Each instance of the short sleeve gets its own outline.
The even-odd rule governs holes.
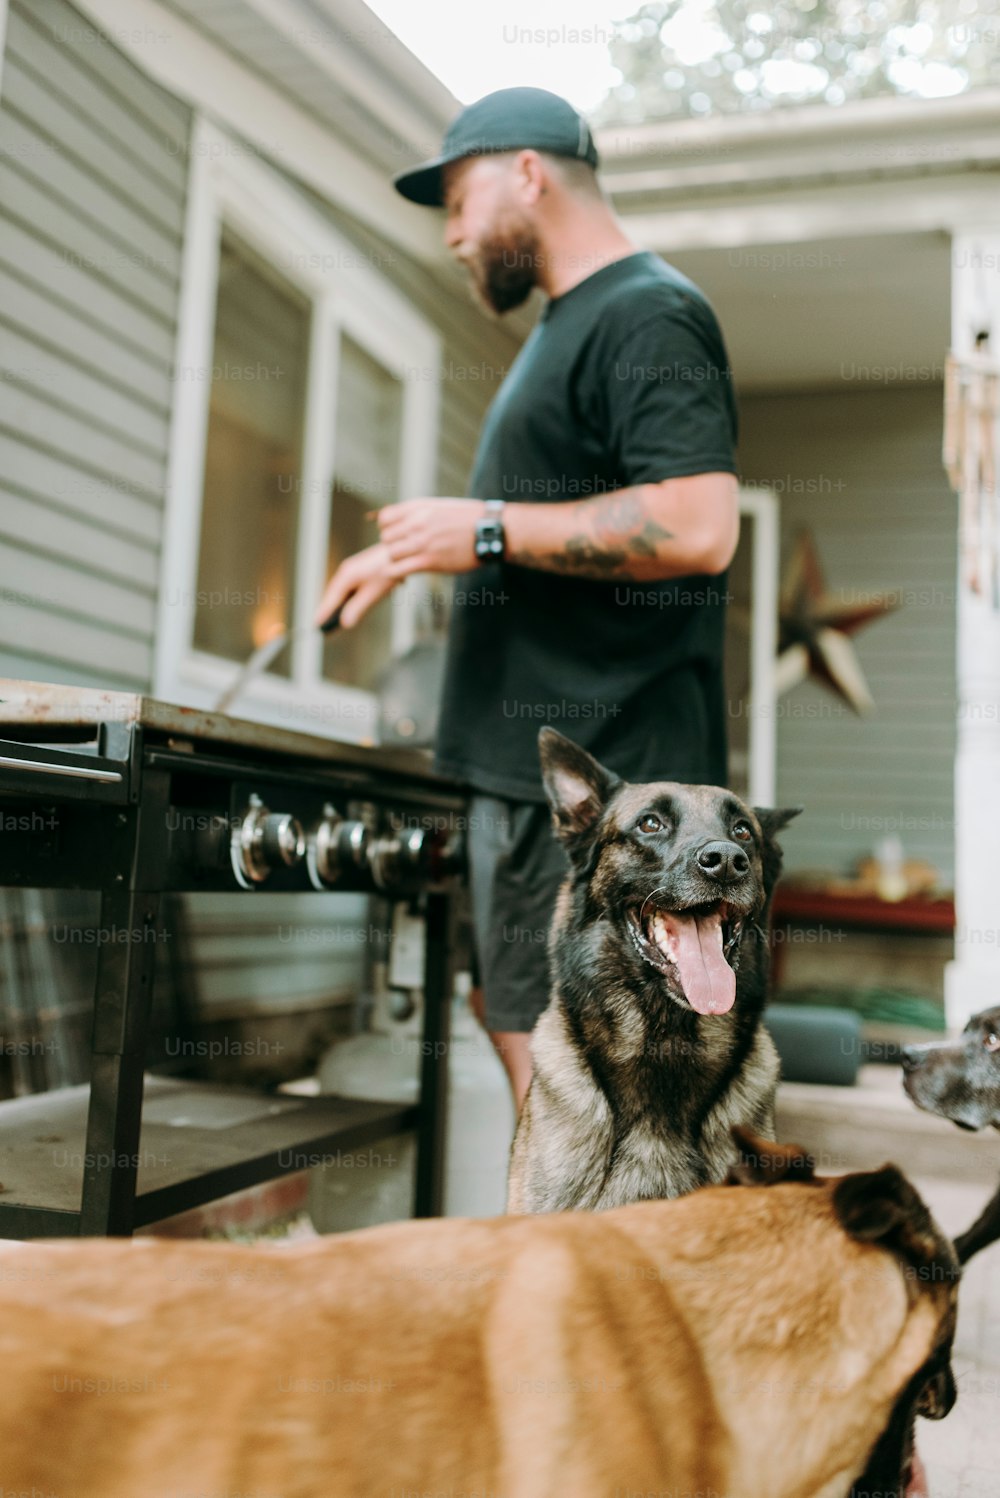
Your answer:
[[[646,318],[618,344],[607,373],[606,394],[610,444],[622,482],[625,486],[715,471],[738,473],[735,454],[738,427],[735,395],[721,332],[709,306],[686,295]]]

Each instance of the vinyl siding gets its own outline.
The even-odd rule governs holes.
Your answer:
[[[813,533],[828,591],[846,605],[882,592],[896,595],[902,606],[867,624],[853,640],[877,707],[863,720],[821,684],[807,681],[781,699],[778,720],[777,783],[780,802],[805,805],[805,813],[783,834],[787,867],[847,871],[887,833],[898,832],[907,855],[933,861],[946,884],[953,880],[954,836],[953,764],[956,734],[956,583],[957,511],[941,465],[942,395],[940,384],[915,388],[743,398],[740,462],[745,481],[767,483],[780,493],[782,548],[785,560],[801,528]]]
[[[12,0],[0,100],[0,343],[4,373],[0,405],[0,674],[147,691],[151,684],[191,116],[187,107],[159,88],[63,0]],[[273,896],[262,892],[249,896],[207,895],[185,900],[184,982],[207,1017],[350,1002],[358,993],[365,969],[369,903],[363,896]],[[423,271],[313,194],[303,194],[443,331],[446,365],[459,373],[444,383],[438,481],[444,494],[464,489],[482,413],[515,343],[501,332],[480,334],[470,308]],[[89,969],[77,963],[81,1003],[88,1000]]]
[[[144,76],[64,0],[11,0],[0,109],[0,333],[4,372],[0,411],[0,673],[127,689],[148,689],[151,675],[191,112]]]

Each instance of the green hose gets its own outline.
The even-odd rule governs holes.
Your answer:
[[[784,1004],[803,1004],[851,1009],[866,1021],[944,1032],[946,1027],[943,1005],[933,999],[904,991],[875,986],[862,988],[844,987],[805,987],[783,988],[774,998]]]

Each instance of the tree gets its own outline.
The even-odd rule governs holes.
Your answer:
[[[630,19],[617,23],[610,45],[613,61],[623,76],[597,110],[596,124],[755,110],[785,103],[823,102],[834,105],[878,95],[937,97],[1000,83],[1000,2],[993,16],[976,9],[980,0],[767,0],[691,0],[649,0]]]

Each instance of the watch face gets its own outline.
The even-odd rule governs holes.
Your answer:
[[[499,519],[487,519],[477,523],[475,545],[474,549],[476,557],[482,560],[502,557],[504,549],[504,535],[502,523]]]

